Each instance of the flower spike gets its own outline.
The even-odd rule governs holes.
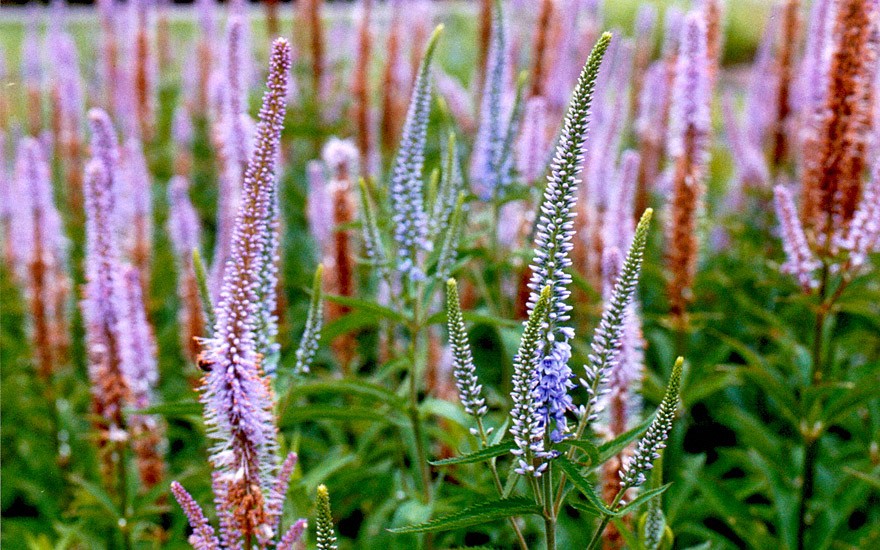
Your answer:
[[[471,415],[477,417],[485,416],[487,409],[482,392],[482,388],[476,375],[473,358],[468,340],[467,331],[460,306],[457,284],[455,279],[448,279],[447,284],[447,312],[449,339],[453,358],[453,371],[459,393],[460,400],[466,412]]]

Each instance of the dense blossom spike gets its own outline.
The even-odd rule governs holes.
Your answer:
[[[266,91],[261,109],[255,149],[245,175],[241,206],[234,227],[231,254],[224,273],[224,282],[213,336],[206,340],[201,361],[211,367],[205,378],[201,399],[205,406],[205,417],[210,437],[215,441],[211,459],[216,472],[215,494],[218,498],[218,510],[227,516],[236,537],[267,539],[273,535],[267,521],[265,501],[271,488],[268,480],[278,468],[275,453],[277,447],[272,392],[262,370],[262,359],[274,334],[269,325],[275,304],[266,284],[274,290],[274,261],[277,245],[276,228],[268,216],[276,199],[275,163],[278,153],[278,142],[284,116],[291,57],[290,45],[282,38],[273,43]]]
[[[840,248],[849,252],[849,263],[852,268],[857,269],[865,265],[868,259],[868,254],[877,250],[880,245],[880,162],[874,168],[871,180],[864,190],[859,206],[854,215],[847,234],[839,243]]]
[[[693,298],[692,287],[697,265],[699,244],[697,236],[697,218],[701,209],[709,151],[711,79],[707,59],[707,34],[705,22],[700,14],[695,12],[687,15],[683,27],[673,89],[669,134],[669,152],[672,162],[672,184],[671,213],[668,224],[666,262],[670,275],[668,290],[671,311],[678,324],[684,324],[687,305]]]
[[[200,348],[197,338],[205,336],[205,319],[202,310],[198,284],[193,263],[193,250],[200,249],[200,238],[201,230],[199,218],[189,198],[189,181],[182,176],[174,176],[168,184],[168,202],[169,206],[168,223],[168,232],[174,250],[178,274],[178,294],[181,304],[179,318],[182,329],[182,343],[191,360],[195,360]]]
[[[659,550],[663,538],[667,529],[666,520],[659,499],[652,499],[649,503],[646,513],[644,526],[642,534],[645,550]]]
[[[775,48],[777,33],[775,12],[770,18],[759,43],[752,67],[752,72],[745,95],[745,111],[749,115],[743,123],[743,131],[744,137],[750,144],[763,147],[774,122],[775,113],[767,98],[776,96],[779,85],[779,77],[776,69]]]
[[[141,277],[137,267],[125,264],[117,275],[123,280],[119,283],[123,299],[118,301],[118,332],[120,351],[121,369],[128,381],[131,394],[131,405],[137,409],[147,408],[153,404],[153,392],[159,378],[157,348],[152,328],[147,319],[141,287]],[[146,488],[154,487],[161,481],[165,473],[164,452],[164,427],[156,417],[142,414],[131,414],[128,420],[132,441],[132,446],[136,459],[141,481]]]
[[[819,284],[815,276],[815,272],[821,265],[819,261],[810,248],[790,192],[785,186],[779,185],[774,188],[776,213],[780,223],[782,240],[787,258],[786,263],[782,265],[782,270],[796,277],[799,283],[808,292]]]
[[[571,307],[566,301],[570,294],[569,285],[572,277],[565,271],[571,266],[570,254],[574,232],[575,205],[591,103],[596,79],[603,57],[612,37],[609,32],[599,39],[580,77],[567,113],[541,206],[535,239],[535,255],[531,268],[533,273],[529,286],[531,292],[528,303],[530,311],[535,308],[541,289],[548,287],[552,290],[546,326],[543,330],[543,355],[534,396],[545,421],[549,422],[550,412],[557,423],[553,439],[561,439],[565,431],[564,414],[572,405],[567,393],[572,373],[565,363],[570,355],[567,341],[573,337],[573,330],[563,324],[568,320]]]
[[[804,152],[801,172],[802,190],[802,218],[808,239],[823,256],[835,253],[832,246],[836,236],[845,232],[853,217],[862,191],[874,105],[874,87],[880,50],[880,9],[873,0],[841,0],[836,3],[836,9],[830,58],[827,62],[827,88],[821,105],[809,116],[802,145]]]
[[[461,310],[456,280],[450,278],[447,282],[447,319],[450,345],[453,359],[453,372],[458,390],[460,400],[466,412],[476,417],[484,416],[488,410],[482,392],[482,387],[476,375],[475,367],[468,339],[467,331]]]
[[[511,396],[513,403],[511,411],[511,424],[510,431],[518,448],[512,451],[516,458],[516,472],[522,475],[541,475],[546,465],[534,466],[533,461],[538,453],[543,453],[543,439],[544,435],[538,409],[540,405],[534,398],[538,364],[541,360],[539,353],[543,346],[543,333],[551,304],[552,290],[549,285],[542,290],[536,303],[529,313],[517,353],[514,357],[513,364],[514,369]]]
[[[310,372],[310,367],[318,348],[323,322],[323,303],[322,296],[323,266],[319,265],[315,273],[311,297],[304,330],[298,347],[295,353],[296,362],[293,371],[295,375],[302,375]]]
[[[316,522],[317,526],[316,539],[316,546],[318,550],[337,550],[336,536],[334,530],[332,516],[330,506],[330,498],[328,490],[326,486],[322,484],[317,488],[317,515]]]
[[[548,146],[546,135],[547,129],[547,103],[545,97],[535,96],[528,99],[526,103],[521,132],[516,151],[517,169],[524,183],[535,183],[544,173]]]
[[[494,197],[507,182],[504,166],[504,141],[506,136],[505,113],[503,102],[504,83],[510,79],[505,75],[507,68],[505,31],[501,3],[496,1],[493,7],[492,14],[491,34],[480,109],[480,119],[470,171],[471,180],[476,194],[486,201]]]
[[[171,491],[186,515],[193,532],[188,541],[195,550],[220,550],[220,543],[216,537],[213,529],[210,525],[201,508],[189,493],[184,489],[180,483],[175,481],[171,483]]]
[[[430,67],[441,26],[433,34],[427,48],[414,85],[410,105],[405,122],[398,152],[395,158],[391,181],[390,190],[394,227],[394,236],[397,246],[397,268],[404,277],[414,280],[422,278],[424,274],[418,265],[424,251],[429,250],[430,244],[427,239],[428,225],[427,214],[424,207],[422,176],[424,161],[424,153],[431,97],[431,87],[429,75]]]
[[[620,354],[625,328],[625,318],[627,314],[627,308],[631,304],[637,288],[648,230],[653,211],[649,209],[643,215],[637,226],[633,240],[609,300],[606,305],[599,324],[596,328],[591,346],[592,351],[585,366],[586,375],[581,381],[588,393],[588,403],[586,407],[587,421],[592,422],[596,420],[601,409],[599,399],[608,390],[604,386],[610,372],[619,365]]]
[[[463,180],[459,160],[457,143],[454,134],[450,134],[445,153],[442,177],[430,212],[428,238],[433,240],[445,230],[456,206],[456,200],[459,193],[463,188]]]
[[[663,398],[655,417],[644,436],[640,439],[633,455],[627,462],[621,472],[621,486],[624,490],[644,484],[647,474],[653,467],[653,461],[659,457],[659,453],[666,445],[666,441],[672,426],[678,404],[683,364],[683,359],[679,357],[673,367],[672,373]]]
[[[37,361],[37,373],[46,382],[54,372],[66,359],[68,326],[66,318],[67,302],[70,292],[70,281],[67,273],[68,243],[63,231],[60,215],[54,203],[50,167],[40,144],[35,138],[22,138],[16,161],[14,182],[9,206],[14,215],[5,237],[13,248],[17,275],[23,283],[29,307],[31,337]]]
[[[442,280],[448,277],[451,268],[453,263],[457,257],[459,244],[462,232],[465,225],[465,206],[464,202],[465,198],[464,192],[460,192],[457,200],[448,221],[443,240],[441,242],[436,265],[435,276],[437,280]]]
[[[282,537],[277,546],[277,550],[296,550],[308,526],[307,520],[303,519],[299,519],[294,523]]]
[[[738,182],[737,188],[758,189],[766,187],[770,180],[770,175],[766,160],[763,153],[761,141],[753,142],[747,137],[749,132],[741,127],[734,112],[733,101],[732,97],[725,95],[722,102],[722,109],[728,142],[736,170],[736,175]]]
[[[289,487],[290,479],[298,462],[298,455],[294,452],[289,452],[282,464],[269,494],[266,500],[267,520],[267,524],[273,532],[277,532],[282,517],[283,507],[287,491]]]
[[[616,247],[623,250],[628,247],[631,241],[635,224],[630,216],[633,211],[637,184],[641,161],[640,155],[636,151],[628,150],[622,154],[615,180],[615,185],[610,192],[609,202],[603,220],[603,234],[602,239],[604,247]]]
[[[132,234],[131,259],[138,269],[145,284],[149,281],[150,269],[150,264],[152,256],[152,200],[151,196],[152,178],[147,165],[141,141],[136,137],[130,137],[125,143],[123,156],[125,173],[124,178],[127,184],[128,196],[131,214],[131,226],[119,228],[122,234],[128,233]],[[119,220],[125,224],[127,220]]]

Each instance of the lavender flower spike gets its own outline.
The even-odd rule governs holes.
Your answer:
[[[276,549],[279,550],[295,550],[303,535],[308,526],[307,520],[303,519],[299,519],[293,524],[280,540]]]
[[[424,205],[422,176],[427,129],[431,98],[431,86],[429,76],[430,67],[439,34],[442,30],[442,24],[434,32],[429,42],[414,85],[410,103],[402,133],[401,141],[392,172],[390,191],[394,229],[394,238],[397,245],[398,269],[403,276],[415,280],[423,278],[424,274],[417,264],[422,253],[430,249],[430,243],[427,238],[428,230],[428,218]]]
[[[202,397],[209,436],[217,442],[212,450],[212,459],[217,475],[217,486],[223,497],[218,504],[221,512],[229,514],[236,531],[242,535],[257,535],[262,539],[272,536],[266,523],[265,496],[271,489],[265,481],[278,466],[274,454],[277,447],[272,396],[262,372],[260,347],[272,335],[264,332],[266,320],[271,318],[274,303],[266,299],[264,273],[273,269],[269,264],[276,248],[274,228],[266,216],[276,198],[275,165],[284,115],[292,50],[286,40],[278,39],[273,43],[266,92],[263,99],[254,152],[247,169],[240,208],[234,226],[231,253],[224,272],[224,279],[213,337],[206,340],[202,360],[212,367],[206,376]]]
[[[849,251],[849,263],[852,268],[857,269],[863,266],[867,262],[869,253],[877,250],[880,245],[880,163],[877,163],[874,168],[872,178],[863,191],[859,206],[855,212],[846,236],[839,245],[843,249]]]
[[[561,133],[541,207],[541,211],[535,239],[535,256],[531,267],[533,274],[529,284],[531,291],[528,306],[532,312],[539,298],[539,290],[549,286],[551,293],[547,316],[547,326],[543,328],[542,359],[539,365],[536,384],[533,393],[542,430],[548,426],[551,416],[557,423],[550,436],[555,443],[564,438],[567,428],[564,413],[574,407],[567,391],[573,386],[570,380],[573,376],[567,364],[571,352],[567,341],[574,336],[573,329],[560,325],[568,320],[571,307],[566,301],[570,294],[568,287],[572,277],[565,271],[572,263],[569,254],[573,246],[575,205],[591,104],[596,80],[603,57],[611,40],[611,33],[605,33],[598,40],[578,80]],[[538,456],[542,455],[540,439],[534,449]]]
[[[462,313],[460,306],[456,279],[448,279],[447,284],[447,311],[449,340],[453,357],[453,371],[461,402],[466,412],[471,415],[478,418],[486,415],[487,409],[482,392],[482,388],[476,375],[475,368]]]
[[[782,271],[795,276],[802,287],[808,292],[819,285],[813,272],[821,266],[818,260],[810,249],[790,192],[785,186],[777,185],[774,189],[774,202],[781,229],[783,246],[788,260],[781,267]]]
[[[293,371],[295,375],[302,375],[310,372],[310,367],[318,348],[323,322],[323,308],[321,286],[323,279],[323,265],[319,265],[315,273],[311,299],[306,319],[305,328],[298,347],[295,353],[296,362]]]
[[[171,490],[176,499],[187,517],[193,532],[188,541],[195,550],[219,550],[220,544],[216,537],[213,529],[206,518],[201,508],[189,493],[184,489],[180,483],[175,481],[171,483]]]
[[[584,414],[587,422],[592,422],[596,420],[600,411],[599,397],[607,390],[603,387],[610,371],[618,364],[628,307],[633,300],[638,282],[648,230],[653,211],[649,209],[644,213],[637,226],[634,237],[611,297],[605,308],[591,344],[592,352],[588,358],[589,362],[585,367],[586,374],[580,383],[586,387],[589,397]]]
[[[638,443],[635,451],[620,473],[621,479],[620,483],[622,490],[641,486],[646,480],[646,473],[652,469],[654,460],[660,457],[659,451],[666,447],[665,442],[671,429],[678,403],[683,364],[683,360],[680,356],[676,361],[663,399],[653,420],[646,433]]]

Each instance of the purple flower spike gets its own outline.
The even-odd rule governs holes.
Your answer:
[[[297,543],[300,542],[305,531],[308,526],[308,522],[304,519],[299,519],[294,523],[281,539],[277,547],[277,550],[295,550]]]
[[[693,137],[692,147],[696,165],[704,165],[708,159],[708,141],[711,129],[710,108],[710,82],[708,76],[709,69],[707,58],[706,23],[700,14],[696,12],[687,14],[682,28],[681,41],[674,83],[669,127],[669,153],[672,158],[677,158],[689,152],[685,151],[687,138],[686,134],[691,133]]]
[[[851,268],[858,269],[865,265],[868,259],[868,254],[877,250],[880,245],[880,163],[876,163],[871,180],[865,188],[859,205],[850,224],[847,235],[839,244],[840,248],[848,251],[850,255],[849,263]]]
[[[188,542],[192,545],[195,550],[219,550],[220,544],[215,535],[213,530],[205,516],[201,508],[193,498],[177,481],[171,482],[171,490],[174,496],[186,515],[193,530],[193,534],[189,538]]]
[[[780,224],[783,245],[788,260],[781,267],[782,271],[795,276],[802,287],[809,292],[819,284],[814,273],[821,265],[811,250],[807,242],[803,227],[797,213],[791,194],[785,186],[777,185],[774,190],[776,211]]]

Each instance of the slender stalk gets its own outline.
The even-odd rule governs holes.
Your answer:
[[[489,462],[489,468],[490,468],[495,486],[500,496],[503,496],[504,488],[497,470],[496,459],[492,458]],[[523,550],[529,550],[521,530],[516,522],[515,518],[509,517],[509,522],[517,537],[519,547]],[[479,434],[483,448],[488,447],[488,435],[486,431],[481,417],[477,416],[476,421]]]
[[[418,391],[419,389],[417,381],[420,370],[418,366],[422,351],[420,347],[423,340],[424,324],[422,319],[421,296],[421,287],[415,294],[413,309],[413,321],[409,327],[410,337],[411,371],[409,377],[409,390],[410,404],[409,411],[415,442],[418,466],[424,490],[424,502],[429,504],[432,499],[431,477],[425,447],[423,429],[418,407],[419,403]]]
[[[603,532],[612,519],[611,515],[603,513],[599,526],[587,547],[587,550],[593,550],[599,545]],[[616,509],[624,495],[626,488],[622,488],[617,494],[608,509],[612,510]]]
[[[542,484],[544,493],[544,509],[545,531],[546,544],[547,550],[556,550],[556,532],[557,516],[555,511],[552,484],[552,464],[551,462],[543,476]]]
[[[818,443],[820,434],[805,425],[802,429],[804,440],[804,460],[801,478],[802,483],[798,507],[798,522],[796,538],[796,550],[804,550],[807,527],[807,517],[809,501],[813,494],[816,463],[818,455]],[[813,338],[811,372],[809,386],[812,387],[822,382],[823,330],[824,326],[834,300],[839,296],[844,286],[843,282],[830,299],[826,298],[828,290],[829,274],[828,264],[824,262],[818,291],[819,299],[819,305],[816,316]]]

